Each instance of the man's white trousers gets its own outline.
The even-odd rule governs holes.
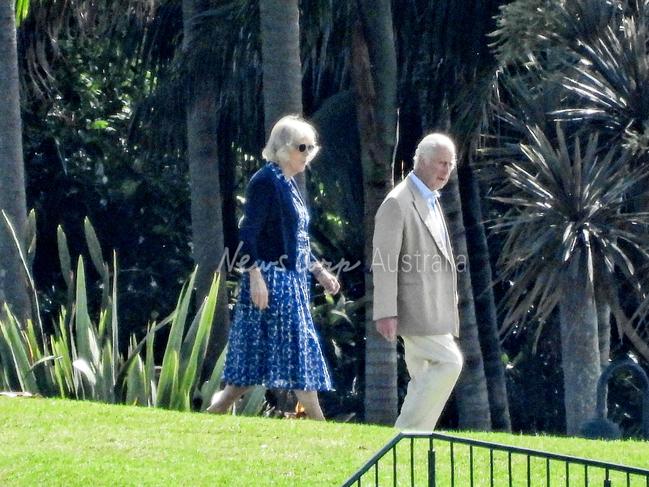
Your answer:
[[[430,431],[434,429],[453,388],[460,374],[463,362],[462,354],[451,333],[444,335],[412,336],[402,336],[404,343],[406,364],[411,378],[400,414],[394,427],[400,430],[419,431]]]

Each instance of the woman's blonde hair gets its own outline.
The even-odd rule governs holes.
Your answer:
[[[298,115],[287,115],[278,120],[273,127],[265,147],[262,152],[263,158],[269,161],[278,162],[278,159],[284,157],[291,146],[295,146],[296,141],[306,138],[311,140],[313,144],[317,147],[308,154],[307,161],[312,160],[318,152],[317,143],[317,134],[313,126]]]

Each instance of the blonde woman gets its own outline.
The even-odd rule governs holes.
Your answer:
[[[262,154],[267,164],[253,175],[247,187],[243,221],[240,229],[241,251],[248,264],[241,285],[241,290],[230,332],[224,375],[225,389],[215,395],[207,412],[222,413],[228,410],[232,403],[253,386],[260,384],[268,388],[293,390],[309,418],[319,420],[324,419],[316,391],[331,390],[332,386],[329,371],[322,352],[309,309],[310,293],[310,272],[327,292],[334,294],[340,289],[337,279],[316,260],[310,250],[308,230],[309,217],[307,209],[293,177],[303,171],[318,151],[315,129],[302,118],[290,115],[282,118],[275,124]]]

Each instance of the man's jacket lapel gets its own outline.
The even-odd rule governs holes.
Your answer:
[[[430,210],[426,201],[412,181],[408,180],[408,186],[411,192],[413,199],[413,203],[422,221],[433,238],[441,254],[452,264],[452,261],[447,249],[447,245],[445,245],[440,236],[434,231],[433,218],[435,218],[434,214]],[[442,227],[446,228],[445,223],[442,218]]]

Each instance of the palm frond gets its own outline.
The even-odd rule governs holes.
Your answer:
[[[632,286],[639,289],[639,281],[636,268],[639,262],[649,263],[649,247],[644,230],[649,223],[647,212],[627,212],[627,196],[634,186],[642,182],[649,172],[646,168],[631,169],[628,154],[614,146],[606,151],[600,144],[598,134],[589,134],[584,145],[580,134],[566,138],[561,126],[557,126],[555,140],[551,141],[540,128],[528,127],[527,143],[520,143],[522,157],[508,161],[505,171],[509,185],[494,199],[509,206],[510,210],[495,222],[494,230],[507,232],[498,265],[501,271],[501,279],[513,282],[505,297],[506,306],[509,310],[506,320],[506,327],[517,321],[532,318],[545,319],[557,303],[562,292],[570,292],[563,287],[565,273],[573,260],[585,254],[592,277],[593,262],[598,262],[597,267],[620,271]]]
[[[574,50],[582,59],[563,80],[564,87],[582,101],[582,107],[558,110],[554,114],[558,120],[580,120],[587,119],[599,123],[602,127],[620,138],[628,139],[635,134],[643,133],[649,111],[649,16],[631,17],[623,18],[620,27],[608,26],[597,38],[583,39]]]

